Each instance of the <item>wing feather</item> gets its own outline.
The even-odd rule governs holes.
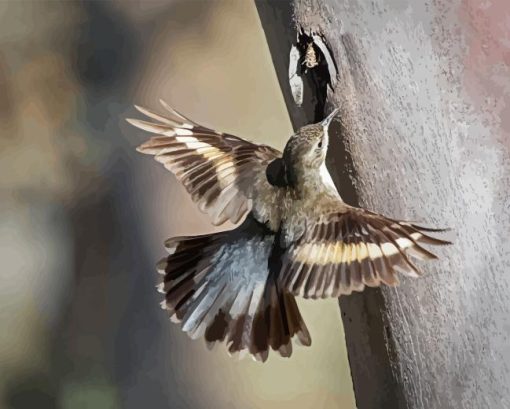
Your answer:
[[[375,287],[382,283],[391,286],[399,284],[397,272],[414,277],[421,275],[420,271],[410,258],[412,257],[424,260],[437,259],[436,255],[424,248],[422,244],[435,245],[446,245],[450,242],[429,236],[423,232],[444,230],[423,228],[412,223],[395,220],[367,211],[343,206],[340,211],[321,215],[307,225],[307,229],[299,240],[290,245],[283,257],[281,277],[282,282],[291,293],[309,298],[321,298],[349,294],[353,291],[362,291],[366,286]]]
[[[139,152],[152,155],[170,171],[184,186],[201,211],[210,215],[214,224],[218,225],[228,221],[236,223],[251,210],[254,182],[260,172],[264,172],[268,163],[282,155],[279,151],[268,146],[255,144],[233,135],[221,133],[196,123],[171,107],[163,101],[159,101],[167,112],[163,115],[139,106],[134,107],[151,120],[127,119],[129,123],[149,133],[156,134],[137,148]]]

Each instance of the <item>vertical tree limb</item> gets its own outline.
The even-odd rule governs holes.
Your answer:
[[[338,143],[332,143],[327,165],[336,175],[335,181],[346,201],[396,217],[423,221],[441,227],[446,225],[455,229],[455,245],[441,252],[441,263],[423,265],[425,276],[418,280],[404,280],[399,289],[370,290],[340,299],[353,382],[358,408],[510,408],[510,357],[508,329],[510,325],[510,277],[504,268],[510,263],[510,193],[510,151],[505,115],[498,107],[510,106],[510,68],[498,38],[510,32],[498,19],[504,14],[504,4],[483,7],[469,1],[418,3],[410,1],[393,1],[295,0],[289,6],[278,2],[256,1],[294,126],[298,127],[310,119],[310,107],[297,108],[289,92],[287,80],[288,49],[296,37],[295,26],[322,33],[330,45],[338,66],[339,77],[334,94],[329,94],[327,104],[342,107]],[[345,167],[355,170],[351,178]]]

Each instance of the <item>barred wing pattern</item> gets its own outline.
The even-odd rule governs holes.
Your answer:
[[[424,228],[411,223],[391,219],[362,209],[348,208],[348,210],[321,216],[307,226],[305,233],[299,240],[291,245],[285,254],[280,275],[283,284],[291,293],[309,298],[337,297],[343,294],[349,294],[353,291],[362,291],[365,286],[376,287],[382,283],[391,286],[399,285],[397,272],[414,277],[421,275],[419,269],[414,265],[409,256],[421,259],[437,259],[435,255],[421,245],[445,245],[451,243],[427,235],[425,232],[441,232],[445,230]]]
[[[236,224],[251,208],[251,198],[256,175],[260,172],[264,172],[268,163],[281,156],[281,152],[268,146],[254,144],[233,135],[221,133],[197,124],[167,105],[164,101],[160,101],[167,112],[166,117],[141,107],[135,106],[137,110],[157,122],[149,122],[136,119],[126,119],[134,126],[157,135],[137,148],[139,152],[152,155],[177,177],[197,204],[200,210],[210,215],[214,224],[219,225],[229,220]]]

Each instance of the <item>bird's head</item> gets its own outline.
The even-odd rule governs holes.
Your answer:
[[[268,180],[274,185],[296,187],[305,182],[305,179],[317,178],[325,165],[325,161],[329,142],[329,135],[328,131],[329,125],[333,119],[338,114],[339,109],[335,109],[329,116],[319,123],[303,126],[287,141],[282,158],[273,162],[268,169]]]

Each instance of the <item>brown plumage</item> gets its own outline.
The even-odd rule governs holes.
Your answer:
[[[258,172],[263,172],[268,163],[279,155],[279,151],[267,146],[250,143],[232,135],[220,133],[194,123],[171,108],[162,101],[163,106],[169,111],[167,118],[146,109],[136,106],[138,110],[158,122],[156,123],[143,121],[136,119],[127,119],[131,124],[139,128],[157,135],[138,147],[139,152],[154,155],[156,160],[170,170],[185,187],[194,201],[198,203],[200,209],[210,215],[214,224],[219,225],[228,220],[236,224],[250,209],[249,199],[252,189],[251,184]]]
[[[268,146],[255,144],[232,135],[221,133],[195,123],[162,102],[168,114],[164,116],[142,108],[136,108],[155,122],[130,119],[130,123],[156,135],[137,148],[140,152],[152,155],[176,176],[202,211],[210,215],[213,223],[219,225],[228,220],[236,223],[244,218],[244,222],[233,230],[209,235],[168,239],[166,244],[169,254],[157,266],[164,278],[158,289],[166,295],[162,305],[192,338],[204,337],[208,344],[226,341],[229,352],[248,351],[254,358],[265,361],[271,348],[286,357],[292,354],[292,340],[303,345],[310,345],[311,339],[299,311],[294,297],[318,298],[335,297],[382,284],[393,286],[399,283],[397,272],[414,278],[422,274],[411,258],[427,260],[437,257],[423,246],[450,244],[429,234],[443,231],[421,227],[412,223],[396,220],[362,209],[349,206],[342,201],[325,166],[325,159],[329,141],[328,126],[336,111],[322,122],[304,127],[289,139],[283,154]]]
[[[421,245],[425,244],[440,245],[448,243],[425,234],[426,229],[413,224],[394,220],[360,209],[353,209],[345,212],[323,215],[314,220],[313,224],[299,240],[291,244],[284,257],[282,273],[284,284],[293,294],[311,298],[337,297],[341,295],[363,290],[365,286],[375,287],[382,283],[391,286],[398,285],[397,271],[412,277],[417,277],[421,274],[408,255],[424,260],[436,259],[437,257]]]

